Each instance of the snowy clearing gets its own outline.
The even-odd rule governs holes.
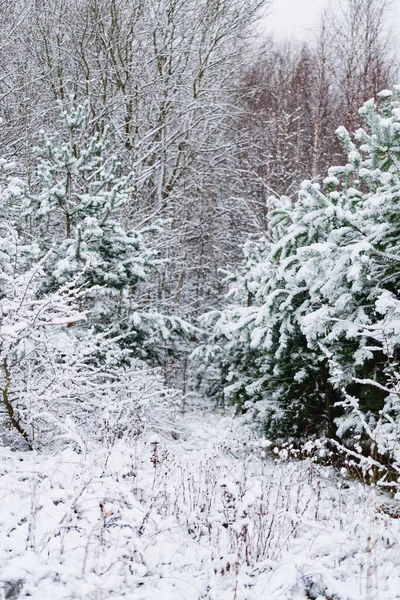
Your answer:
[[[160,438],[150,434],[138,439],[131,448],[119,447],[94,451],[85,456],[67,450],[55,456],[33,453],[19,453],[1,448],[0,577],[3,599],[31,598],[35,600],[126,598],[176,600],[181,599],[240,600],[373,599],[390,600],[400,597],[400,522],[381,510],[374,490],[357,483],[340,482],[331,469],[319,467],[310,461],[294,462],[265,457],[265,440],[258,440],[231,418],[206,415],[180,417],[170,435]]]

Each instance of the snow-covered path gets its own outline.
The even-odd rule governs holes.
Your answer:
[[[330,469],[318,467],[311,462],[273,460],[265,454],[265,441],[257,439],[232,418],[207,414],[182,418],[158,439],[150,434],[139,439],[129,448],[121,446],[93,451],[86,456],[67,450],[55,456],[0,450],[0,598],[46,600],[131,598],[136,600],[303,600],[310,599],[361,600],[393,600],[400,597],[400,522],[379,510],[374,490],[366,489],[360,484],[339,482]]]

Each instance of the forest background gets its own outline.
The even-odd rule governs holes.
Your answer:
[[[3,1],[0,5],[2,75],[0,81],[2,179],[1,314],[2,410],[6,443],[22,441],[29,447],[64,443],[66,439],[83,446],[85,438],[132,435],[151,411],[152,397],[173,394],[170,388],[181,388],[185,399],[192,396],[196,385],[222,403],[231,396],[243,411],[250,411],[257,392],[256,422],[273,432],[279,423],[276,435],[304,440],[319,434],[344,442],[343,410],[352,418],[349,448],[380,463],[397,454],[388,443],[395,434],[392,427],[378,453],[377,428],[382,431],[380,415],[389,396],[388,416],[393,420],[393,398],[397,399],[396,342],[387,351],[380,337],[379,358],[360,357],[353,333],[347,349],[346,380],[336,378],[337,360],[306,336],[304,328],[284,344],[303,355],[303,362],[315,359],[314,388],[277,390],[274,381],[306,382],[294,353],[282,356],[282,339],[273,351],[273,370],[280,360],[283,370],[265,375],[264,366],[271,363],[271,345],[257,355],[253,334],[232,347],[233,333],[215,322],[215,312],[231,304],[225,297],[235,273],[249,274],[254,264],[269,264],[256,240],[276,241],[276,200],[284,196],[294,216],[303,179],[320,186],[329,167],[347,162],[358,169],[352,138],[333,134],[341,124],[351,134],[362,125],[361,105],[372,98],[378,103],[370,109],[392,120],[391,140],[396,154],[398,109],[386,105],[391,95],[379,93],[395,85],[398,74],[398,47],[389,21],[393,4],[388,0],[346,0],[324,11],[314,32],[303,42],[259,37],[260,20],[267,22],[271,2],[258,0],[97,0]],[[363,377],[382,387],[379,393],[360,393],[362,406],[349,399]],[[239,302],[246,308],[262,303],[252,286],[244,285]],[[397,157],[374,167],[398,175]],[[363,201],[377,192],[362,181],[358,189]],[[344,192],[357,188],[353,175]],[[237,314],[219,318],[238,323]],[[362,348],[370,345],[364,330]],[[360,363],[365,367],[362,378],[357,370]],[[249,322],[234,329],[243,333]],[[389,291],[397,300],[395,283]],[[242,246],[248,243],[244,264]]]

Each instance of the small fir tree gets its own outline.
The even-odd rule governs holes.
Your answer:
[[[124,346],[134,350],[137,356],[162,363],[179,348],[178,337],[187,335],[192,329],[180,318],[166,316],[147,304],[146,298],[140,296],[141,285],[157,267],[157,252],[151,246],[155,234],[167,225],[158,223],[139,230],[129,226],[128,213],[134,189],[132,174],[123,175],[116,157],[108,155],[107,131],[91,134],[86,105],[62,111],[66,131],[52,135],[42,134],[42,146],[37,150],[40,160],[37,172],[36,194],[30,194],[24,208],[32,223],[35,236],[39,236],[43,253],[50,253],[45,267],[46,275],[42,288],[43,295],[62,286],[70,286],[71,303],[74,303],[74,288],[86,290],[84,308],[89,311],[89,321],[96,331],[107,332]]]

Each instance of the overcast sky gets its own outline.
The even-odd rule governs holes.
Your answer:
[[[329,3],[334,3],[338,0],[274,0],[269,15],[265,18],[263,28],[267,32],[273,32],[279,37],[296,37],[300,39],[306,38],[308,33],[317,25],[322,9]],[[395,31],[399,32],[400,39],[400,0],[392,0],[393,4],[391,15],[392,16],[391,23]]]
[[[328,0],[274,0],[272,8],[265,20],[265,30],[272,31],[279,37],[290,36],[295,36],[301,38],[306,37],[308,31],[318,22],[318,18],[321,11],[326,4]]]

